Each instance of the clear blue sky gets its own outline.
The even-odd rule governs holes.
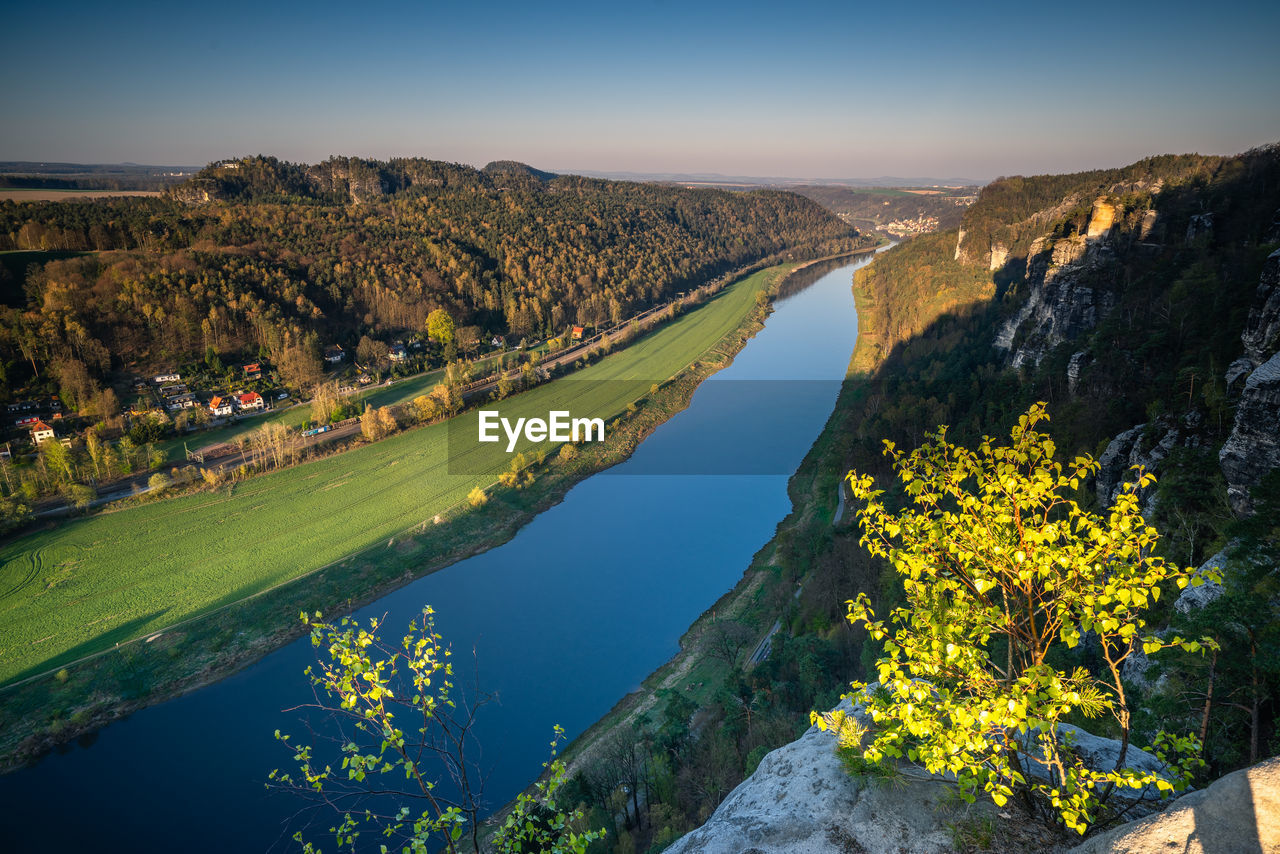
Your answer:
[[[17,4],[6,11],[0,66],[0,159],[200,165],[223,157],[263,153],[311,163],[332,154],[425,156],[480,165],[492,159],[516,159],[549,170],[670,171],[806,177],[968,176],[1064,171],[1127,163],[1146,154],[1172,152],[1232,153],[1280,139],[1280,3],[1087,2],[1043,4],[789,2],[645,0],[635,3],[312,2],[287,9],[268,3],[219,2],[198,7],[125,1],[121,3]]]

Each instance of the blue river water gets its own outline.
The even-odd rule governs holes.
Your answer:
[[[865,259],[810,273],[811,285],[779,299],[764,328],[735,358],[734,363],[700,386],[689,407],[656,430],[627,462],[577,484],[561,503],[534,519],[506,544],[415,581],[358,612],[361,619],[383,615],[394,639],[425,604],[437,610],[436,629],[453,648],[460,684],[474,680],[498,699],[481,710],[476,730],[488,801],[496,807],[509,799],[540,772],[555,723],[575,737],[678,650],[678,639],[692,622],[734,584],[789,510],[786,484],[830,414],[857,335],[850,275]],[[93,737],[0,780],[0,850],[11,851],[247,852],[296,850],[298,801],[264,787],[268,772],[291,765],[290,755],[272,738],[275,729],[305,735],[298,713],[282,711],[312,698],[303,669],[315,660],[311,645],[302,638],[220,682],[115,722]],[[326,850],[333,848],[326,816],[306,833]],[[467,673],[473,650],[479,674]]]

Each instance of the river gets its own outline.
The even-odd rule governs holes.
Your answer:
[[[437,611],[437,630],[452,646],[458,662],[478,661],[478,683],[498,700],[482,709],[477,728],[490,803],[500,806],[539,773],[555,723],[572,738],[587,728],[678,650],[678,638],[694,620],[732,586],[790,508],[785,485],[830,414],[856,338],[856,315],[850,288],[852,272],[868,258],[802,271],[810,286],[788,288],[760,333],[748,342],[732,364],[699,387],[687,409],[658,428],[626,462],[575,485],[562,503],[539,515],[506,544],[415,581],[358,612],[361,619],[384,615],[393,639],[427,603]],[[130,716],[0,781],[0,846],[8,851],[248,852],[292,849],[298,802],[263,787],[271,768],[290,766],[290,756],[272,737],[276,729],[304,735],[298,714],[281,711],[311,698],[304,670],[315,654],[304,637],[220,682]],[[326,816],[307,835],[327,850],[333,848]]]

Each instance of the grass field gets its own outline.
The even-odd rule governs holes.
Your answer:
[[[491,477],[451,474],[446,450],[449,426],[443,424],[412,431],[325,459],[251,479],[228,490],[201,493],[97,516],[0,545],[0,683],[7,683],[154,632],[310,572],[372,545],[378,544],[460,502],[471,488]],[[625,410],[640,388],[665,380],[699,358],[740,325],[755,305],[756,294],[779,273],[775,267],[735,284],[708,303],[583,371],[501,403],[504,417],[542,415],[553,409],[569,409],[576,415],[607,417]],[[465,454],[454,453],[453,468],[475,471],[502,469],[510,458],[496,445],[476,445]],[[405,392],[395,385],[385,392]]]

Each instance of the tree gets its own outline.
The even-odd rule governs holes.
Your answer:
[[[754,638],[754,634],[750,628],[738,620],[718,620],[708,629],[710,649],[712,655],[722,660],[731,667],[735,666],[743,650]]]
[[[322,381],[324,376],[317,346],[312,335],[302,342],[285,347],[277,362],[281,376],[285,384],[304,393]]]
[[[469,836],[468,850],[480,851],[479,822],[483,791],[482,777],[466,752],[475,754],[472,731],[477,711],[487,699],[480,695],[471,705],[453,691],[451,653],[434,629],[434,611],[428,606],[396,647],[379,639],[380,620],[372,619],[367,629],[348,617],[333,625],[303,614],[303,622],[311,628],[311,644],[324,652],[316,666],[307,669],[317,701],[304,707],[321,711],[339,731],[340,771],[317,756],[314,746],[295,744],[277,729],[275,737],[291,751],[299,774],[272,770],[270,784],[296,793],[331,808],[343,818],[333,830],[338,846],[355,848],[364,827],[400,844],[401,850],[421,854],[441,846],[448,852],[463,851],[462,839]],[[493,840],[499,852],[549,852],[581,854],[600,833],[576,831],[582,810],[563,811],[554,800],[565,780],[564,764],[553,757],[562,732],[558,726],[548,767],[552,776],[535,787],[536,795],[522,795]],[[452,787],[441,786],[434,774],[447,773]],[[305,842],[304,851],[314,852],[313,843]],[[302,843],[301,830],[293,837]]]
[[[456,330],[457,344],[459,349],[469,357],[473,355],[480,345],[481,341],[481,330],[476,326],[464,326]]]
[[[339,387],[337,381],[331,381],[317,386],[311,401],[311,423],[318,425],[323,425],[329,423],[340,404],[342,397],[338,390]]]
[[[443,346],[452,343],[454,339],[454,322],[451,316],[443,309],[435,309],[429,314],[426,322],[428,337],[433,341]]]
[[[97,497],[97,492],[91,487],[83,484],[73,483],[67,486],[65,490],[67,500],[70,505],[78,510],[84,510],[88,508],[93,500]]]
[[[398,427],[394,416],[389,407],[374,408],[367,403],[365,410],[361,417],[361,430],[364,437],[370,441],[377,441],[394,432]]]
[[[375,340],[366,335],[361,337],[357,347],[357,361],[367,367],[378,369],[385,368],[389,363],[389,346],[384,342]]]
[[[1033,428],[1048,415],[1039,403],[1020,418],[1006,447],[984,438],[976,453],[947,443],[945,427],[909,456],[884,443],[904,489],[906,508],[892,513],[869,476],[849,475],[867,550],[889,560],[903,582],[908,606],[894,609],[888,621],[877,621],[865,593],[848,603],[850,622],[865,624],[872,637],[885,643],[878,665],[879,686],[855,682],[852,700],[863,703],[876,728],[865,748],[859,724],[841,715],[813,716],[820,724],[838,729],[842,745],[858,747],[865,761],[875,764],[906,757],[934,773],[951,773],[968,801],[980,787],[999,805],[1017,793],[1034,813],[1083,833],[1094,825],[1114,788],[1178,790],[1189,776],[1195,740],[1159,734],[1155,748],[1178,763],[1164,775],[1124,768],[1132,719],[1119,668],[1138,642],[1148,655],[1170,646],[1197,652],[1202,642],[1144,636],[1143,612],[1167,584],[1185,587],[1195,574],[1153,555],[1158,535],[1140,516],[1137,491],[1153,480],[1144,474],[1118,497],[1106,518],[1084,510],[1068,495],[1099,466],[1088,456],[1077,457],[1066,469],[1053,459],[1053,441]],[[1089,718],[1109,713],[1121,735],[1122,746],[1114,769],[1090,769],[1073,752],[1059,724],[1074,708]],[[1079,664],[1067,672],[1055,664],[1079,655],[1086,636],[1101,662],[1097,676]]]

